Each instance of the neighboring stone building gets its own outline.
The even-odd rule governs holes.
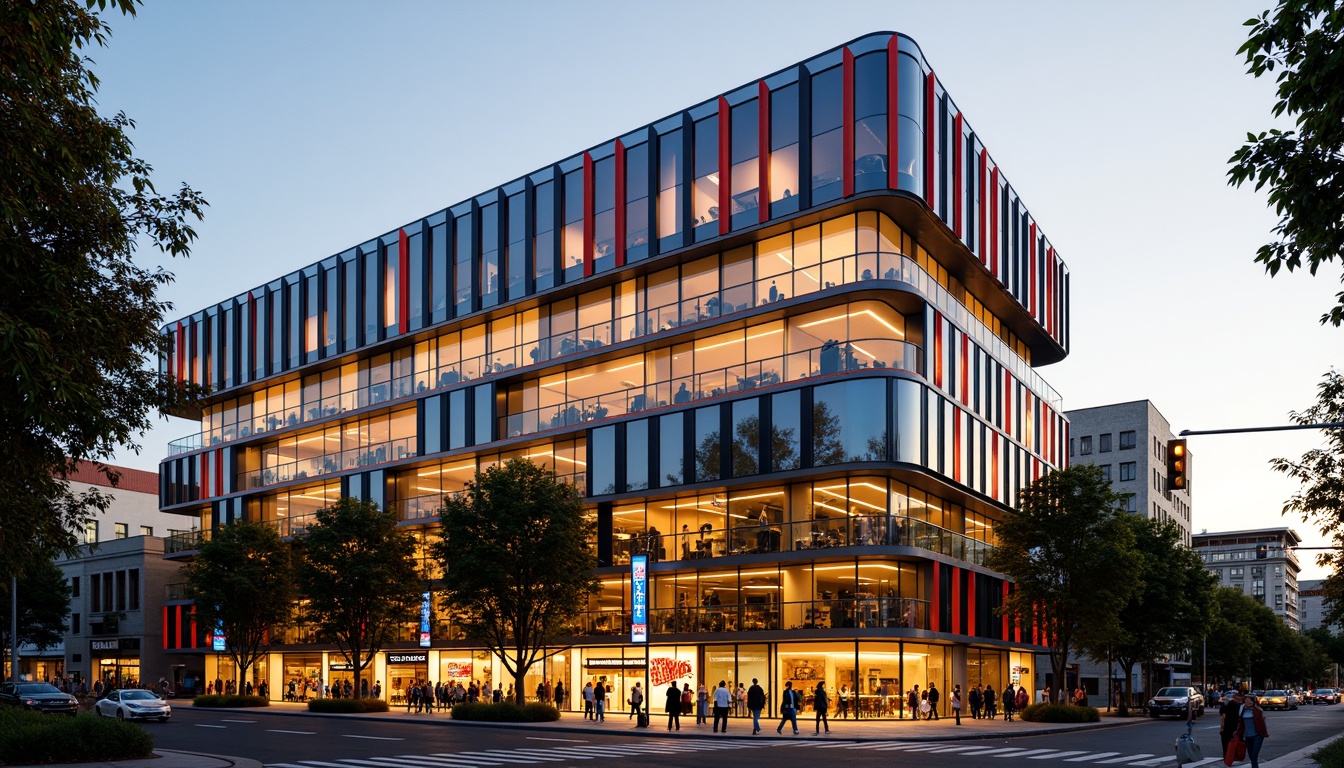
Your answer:
[[[1166,492],[1166,454],[1168,442],[1175,437],[1167,420],[1150,400],[1128,402],[1066,411],[1070,424],[1070,464],[1097,464],[1109,478],[1117,492],[1125,494],[1128,510],[1154,519],[1169,520],[1181,527],[1185,545],[1191,544],[1191,490]]]
[[[1298,586],[1300,600],[1299,604],[1301,627],[1303,632],[1325,625],[1325,619],[1323,579],[1301,581]]]
[[[1220,586],[1235,587],[1271,608],[1295,631],[1303,628],[1297,578],[1300,568],[1295,549],[1302,541],[1292,528],[1278,527],[1229,532],[1202,532],[1193,537],[1193,546],[1201,554],[1210,572],[1218,577]]]

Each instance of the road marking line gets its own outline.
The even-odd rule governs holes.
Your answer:
[[[1011,755],[1015,753],[1026,752],[1025,748],[999,748],[993,749],[978,754],[983,755],[991,755],[1000,756]]]
[[[1112,764],[1128,762],[1152,757],[1152,753],[1141,753],[1122,757],[1099,761],[1099,764]]]
[[[426,764],[437,766],[474,766],[487,763],[491,765],[500,765],[494,761],[476,760],[470,760],[458,758],[451,759],[440,757],[434,757],[411,755],[404,755],[400,758],[405,758],[414,765],[419,766]]]
[[[238,719],[221,719],[220,723],[221,722],[240,723],[256,723],[256,720]]]
[[[565,754],[562,756],[566,759],[577,760],[589,760],[593,759],[593,755],[573,754],[574,755]],[[541,752],[541,750],[522,748],[520,748],[514,751],[525,753]],[[558,750],[554,751],[543,752],[542,754],[549,755],[553,755],[557,754]]]
[[[350,738],[373,740],[401,741],[406,740],[402,737],[383,737],[362,735],[346,734],[342,734],[343,737]]]
[[[470,758],[482,756],[488,759],[494,759],[503,761],[507,763],[518,763],[533,764],[541,758],[526,758],[509,756],[478,751],[464,751],[456,754],[463,757]]]
[[[228,727],[223,725],[203,724],[195,724],[196,727],[200,727],[220,729],[225,729]]]
[[[1174,755],[1151,759],[1131,764],[1143,766],[1155,766],[1168,761],[1175,761],[1176,757]]]
[[[277,763],[275,764],[264,764],[264,768],[304,768],[306,767],[297,764],[281,763]]]
[[[533,737],[525,737],[530,740],[536,740],[556,742],[588,743],[588,740],[569,739],[559,738]]]
[[[538,754],[532,754],[526,756],[535,758],[536,760],[551,761],[564,761],[562,757],[542,753]],[[521,750],[501,750],[488,750],[478,753],[489,756],[498,753],[503,756],[518,754]]]
[[[979,750],[985,748],[980,746],[969,745],[967,746],[945,746],[930,750],[931,751],[937,753],[962,752],[969,750]]]
[[[1030,759],[1059,759],[1067,755],[1079,755],[1086,754],[1086,750],[1074,750],[1072,751],[1064,751],[1051,755],[1039,755],[1031,757]]]
[[[1032,755],[1039,755],[1043,753],[1053,753],[1058,752],[1058,750],[1050,749],[1036,749],[1032,750],[1026,750],[1010,756],[1015,757],[1024,757]],[[1009,755],[996,755],[1000,757],[1005,757]]]
[[[320,768],[350,768],[350,766],[345,764],[319,761],[303,760],[300,763],[307,766],[317,766]]]
[[[316,732],[289,730],[271,729],[267,729],[267,732],[269,732],[302,735],[316,735]]]
[[[1103,758],[1115,756],[1122,753],[1117,752],[1103,752],[1099,753],[1094,753],[1065,760],[1065,762],[1078,762],[1099,760]]]
[[[345,763],[359,764],[384,768],[391,766],[419,766],[425,764],[424,758],[417,757],[413,759],[378,758],[358,759],[345,759]],[[461,766],[473,766],[486,764],[497,765],[503,764],[489,761],[467,760],[452,761],[444,760],[435,760],[433,764]],[[351,768],[348,764],[342,768]]]
[[[894,741],[886,741],[881,742],[862,744],[857,744],[846,747],[848,748],[857,750],[870,749],[878,749],[891,746],[900,746],[906,744],[906,742]],[[837,745],[840,746],[847,746],[845,745]]]

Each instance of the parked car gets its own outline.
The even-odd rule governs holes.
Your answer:
[[[171,717],[171,706],[152,691],[141,689],[117,689],[108,693],[94,704],[94,714],[101,716],[114,716],[119,719],[156,719],[160,722],[165,722]]]
[[[79,704],[76,698],[47,683],[30,682],[0,684],[0,702],[12,706],[20,706],[46,713],[74,715],[79,712]]]
[[[1332,704],[1339,703],[1340,699],[1340,693],[1337,689],[1329,688],[1317,688],[1314,693],[1312,698],[1313,704]]]
[[[1164,714],[1185,717],[1188,710],[1192,709],[1196,718],[1202,716],[1205,705],[1205,700],[1203,696],[1197,689],[1189,687],[1167,687],[1160,689],[1157,693],[1148,703],[1148,709],[1150,716],[1157,718]]]
[[[1298,708],[1299,702],[1297,696],[1291,691],[1280,689],[1272,689],[1267,691],[1259,699],[1261,707],[1266,710],[1274,709],[1281,710],[1294,710]]]

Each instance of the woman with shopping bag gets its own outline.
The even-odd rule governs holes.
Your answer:
[[[1236,735],[1245,743],[1246,756],[1250,758],[1251,768],[1259,768],[1258,761],[1258,756],[1264,740],[1269,735],[1265,724],[1264,713],[1259,704],[1257,697],[1253,695],[1247,695],[1241,709]]]

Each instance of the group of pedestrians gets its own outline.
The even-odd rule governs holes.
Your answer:
[[[1246,755],[1250,762],[1251,768],[1259,768],[1258,757],[1265,739],[1269,736],[1264,717],[1264,711],[1259,703],[1258,697],[1248,692],[1244,686],[1230,695],[1220,708],[1220,734],[1222,746],[1222,754],[1226,755],[1229,745],[1233,738],[1239,738],[1245,743]]]

